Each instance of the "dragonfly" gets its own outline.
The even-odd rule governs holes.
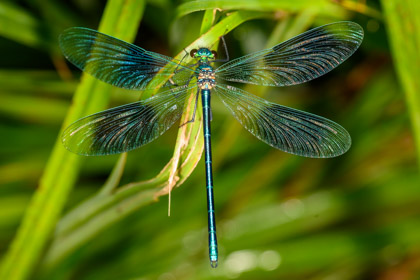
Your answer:
[[[344,21],[325,25],[312,29],[273,47],[230,60],[225,42],[226,59],[217,59],[217,52],[204,47],[187,52],[196,62],[191,64],[156,53],[88,28],[73,27],[66,30],[59,36],[59,43],[63,53],[68,60],[80,69],[98,79],[117,87],[134,90],[146,90],[150,86],[149,82],[156,77],[166,81],[162,86],[163,90],[149,98],[96,113],[78,120],[65,129],[62,135],[62,142],[67,149],[79,155],[94,156],[123,153],[140,147],[156,139],[180,119],[188,96],[191,91],[196,91],[194,113],[191,121],[194,121],[199,97],[202,102],[208,221],[209,258],[212,267],[217,267],[218,257],[213,187],[211,140],[211,95],[216,95],[240,123],[255,137],[273,147],[288,153],[311,158],[329,158],[338,156],[346,152],[351,144],[351,136],[341,125],[323,117],[270,102],[225,82],[229,82],[281,87],[299,84],[312,80],[329,72],[351,56],[359,47],[363,39],[363,30],[356,22]],[[227,61],[217,68],[213,68],[214,62]]]

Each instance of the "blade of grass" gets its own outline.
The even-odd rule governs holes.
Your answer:
[[[410,115],[417,151],[417,158],[419,162],[419,169],[420,167],[420,79],[420,57],[419,53],[420,45],[420,20],[418,16],[420,12],[420,2],[416,0],[403,1],[391,0],[382,0],[381,2],[384,10],[384,14],[388,29],[388,36],[391,46],[393,58],[401,85],[404,91],[406,100]]]
[[[299,1],[289,0],[280,1],[264,0],[250,0],[246,1],[228,0],[198,0],[196,1],[189,1],[178,6],[176,13],[178,17],[181,17],[194,12],[212,9],[233,10],[264,11],[271,12],[277,10],[281,10],[289,12],[299,12],[303,10],[310,10],[314,13],[340,18],[344,17],[345,11],[342,7],[329,0],[303,0]]]
[[[5,69],[0,69],[0,83],[2,87],[2,95],[4,91],[9,91],[15,93],[24,93],[28,95],[34,95],[34,93],[40,93],[43,95],[48,94],[60,96],[60,95],[67,96],[73,95],[76,88],[76,81],[71,81],[63,82],[55,71],[47,70]]]
[[[214,24],[214,22],[216,18],[217,10],[213,10],[209,9],[210,10],[206,10],[204,14],[200,31],[200,34],[203,34],[207,32]]]
[[[74,184],[78,174],[81,157],[69,152],[63,147],[59,136],[40,182],[40,186],[33,197],[16,237],[3,261],[0,272],[0,279],[25,279],[29,277],[39,260],[46,244],[54,228],[68,195]],[[102,32],[119,37],[127,41],[133,40],[145,6],[144,0],[128,1],[110,0],[107,5],[99,29]],[[77,119],[90,113],[103,109],[108,101],[111,87],[100,82],[89,76],[84,76],[81,83],[76,92],[73,104],[63,124],[63,128]]]
[[[100,191],[99,194],[104,195],[109,195],[118,185],[122,176],[126,162],[127,157],[127,153],[123,153],[120,157],[109,177]]]
[[[2,102],[0,102],[0,113],[9,117],[33,123],[46,123],[55,124],[62,120],[65,114],[65,112],[68,108],[69,102],[57,99],[44,98],[38,97],[17,95],[14,93],[9,93],[5,94],[4,91],[1,95]]]
[[[92,197],[74,209],[60,221],[52,244],[46,256],[43,266],[44,271],[50,270],[68,255],[92,239],[107,228],[145,205],[156,202],[159,197],[168,193],[169,189],[169,177],[173,176],[172,188],[179,186],[188,178],[200,160],[204,144],[201,129],[201,111],[197,110],[195,122],[191,125],[184,125],[179,130],[174,155],[170,161],[157,176],[150,180],[126,185],[118,189],[109,196],[97,196]],[[215,25],[190,45],[187,49],[195,48],[199,45],[211,45],[223,35],[230,31],[243,22],[252,19],[269,15],[265,13],[234,12]],[[191,119],[194,107],[194,94],[191,94],[185,111],[180,123],[183,123]],[[175,57],[181,59],[184,55],[184,51]],[[151,82],[162,83],[166,81],[157,80]]]

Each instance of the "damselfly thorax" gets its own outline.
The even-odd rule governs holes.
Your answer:
[[[217,55],[216,51],[211,51],[207,48],[201,48],[197,50],[193,49],[190,53],[191,57],[199,59],[198,63],[198,67],[195,69],[198,73],[197,78],[197,84],[200,89],[211,89],[216,85],[215,78],[215,73],[209,63],[213,62]]]
[[[200,89],[212,89],[215,85],[216,84],[215,79],[215,74],[212,67],[208,64],[204,64],[199,66],[198,65],[197,69],[199,72],[197,79],[197,84]]]

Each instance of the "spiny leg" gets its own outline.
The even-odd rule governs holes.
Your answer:
[[[221,36],[221,38],[225,51],[226,56],[225,61],[229,61],[230,57],[229,59],[229,55],[227,47],[225,40],[223,36]]]
[[[214,62],[226,62],[230,60],[228,51],[227,46],[225,40],[223,36],[221,36],[220,39],[222,40],[222,44],[223,44],[225,50],[226,58],[222,59],[218,59],[211,61]]]
[[[178,70],[178,69],[182,62],[188,55],[189,54],[185,49],[184,47],[185,54],[181,60],[177,65],[177,66],[174,71],[174,75],[178,72],[183,70],[185,69],[182,69]],[[172,77],[167,80],[171,83],[172,86],[178,87],[179,85],[172,80]]]
[[[198,100],[199,94],[200,89],[198,87],[197,90],[195,103],[193,115],[192,119],[180,125],[179,127],[181,127],[189,123],[191,123],[195,121],[196,112],[198,104]]]

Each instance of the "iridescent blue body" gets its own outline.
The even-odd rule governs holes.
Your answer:
[[[210,103],[211,93],[209,89],[201,89],[203,113],[203,120],[204,142],[205,163],[206,179],[207,199],[208,221],[209,249],[209,254],[212,267],[217,267],[218,253],[216,231],[215,215],[214,202],[213,187],[212,164],[211,139],[211,129],[210,125],[211,117],[211,110]]]
[[[199,65],[197,68],[198,75],[197,82],[198,87],[201,92],[203,115],[204,148],[205,158],[206,183],[207,195],[208,224],[209,246],[209,253],[210,261],[212,268],[217,267],[218,261],[218,253],[216,229],[213,187],[212,164],[211,139],[211,90],[216,84],[213,68],[209,64],[209,57],[214,60],[214,55],[208,48],[200,48],[194,55],[199,58]]]
[[[200,93],[202,101],[208,219],[209,251],[211,267],[217,267],[218,259],[213,188],[211,142],[211,96],[216,95],[239,122],[252,134],[260,140],[277,149],[300,156],[316,158],[329,158],[338,156],[346,152],[351,144],[350,135],[342,126],[326,118],[270,102],[238,88],[225,84],[228,81],[267,86],[289,86],[303,83],[324,75],[342,63],[356,51],[363,39],[363,29],[356,23],[344,21],[325,25],[315,28],[270,48],[230,60],[225,43],[226,57],[225,63],[215,69],[210,65],[216,61],[216,53],[206,48],[194,49],[189,53],[198,63],[187,64],[179,60],[146,50],[97,31],[81,27],[69,28],[60,35],[59,42],[62,50],[67,59],[82,70],[103,81],[118,87],[135,90],[157,89],[161,87],[170,88],[147,99],[110,109],[87,116],[71,124],[62,134],[63,145],[69,150],[80,155],[91,156],[116,154],[130,151],[153,141],[169,129],[182,116],[185,102],[190,90],[197,90],[195,111]],[[149,82],[156,77],[167,82],[162,86],[153,86]]]

